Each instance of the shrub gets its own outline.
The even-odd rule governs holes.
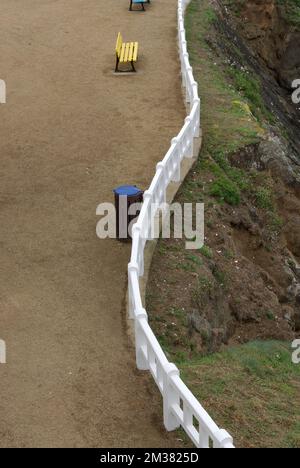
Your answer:
[[[241,200],[241,194],[239,189],[236,184],[232,182],[232,181],[225,177],[221,177],[214,181],[210,190],[210,194],[215,197],[221,202],[225,202],[233,206],[239,205]]]

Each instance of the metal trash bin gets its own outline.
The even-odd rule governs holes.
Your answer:
[[[130,206],[136,203],[143,203],[143,196],[144,192],[135,186],[129,185],[125,185],[117,188],[113,190],[115,197],[116,219],[116,228],[117,238],[120,240],[125,240],[131,238],[129,230],[130,223],[137,218],[140,212],[139,209],[134,215],[129,215],[129,210]]]

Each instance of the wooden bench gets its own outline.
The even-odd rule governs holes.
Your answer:
[[[150,3],[150,0],[130,0],[130,6],[129,10],[132,11],[133,11],[132,8],[133,4],[140,4],[142,8],[143,11],[145,11],[145,9],[144,4],[146,3]]]
[[[131,63],[132,70],[123,70],[128,71],[136,72],[134,64],[138,61],[138,42],[132,42],[124,43],[122,37],[121,33],[119,33],[117,38],[116,49],[116,65],[115,72],[121,72],[119,69],[119,64]]]

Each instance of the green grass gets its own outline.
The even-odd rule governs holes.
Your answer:
[[[241,200],[241,196],[240,191],[236,184],[226,177],[222,176],[212,183],[210,190],[210,194],[218,199],[220,203],[225,202],[230,205],[235,206],[239,205]]]
[[[262,342],[258,341],[230,348],[223,352],[193,361],[180,362],[180,366],[184,380],[209,413],[221,427],[225,427],[233,436],[237,447],[295,447],[300,448],[300,366],[292,364],[290,344],[274,341]]]
[[[233,81],[235,87],[247,100],[251,113],[260,121],[265,118],[273,123],[274,122],[274,118],[270,112],[266,108],[262,96],[262,86],[258,78],[250,74],[247,70],[243,69],[243,70],[236,68],[229,68],[228,73]]]
[[[186,259],[194,264],[198,266],[202,266],[203,265],[203,261],[196,255],[188,252],[186,254]]]
[[[228,161],[228,155],[242,147],[257,142],[260,138],[264,131],[251,109],[249,103],[250,97],[261,109],[263,105],[258,84],[252,79],[245,79],[236,75],[239,86],[234,87],[230,84],[233,78],[229,76],[230,67],[224,67],[222,63],[216,65],[215,58],[206,41],[206,37],[216,19],[216,15],[208,0],[193,0],[188,8],[186,15],[186,24],[187,36],[190,58],[195,78],[199,83],[202,102],[202,123],[204,139],[200,160],[196,169],[199,174],[207,169],[213,173],[214,177],[208,193],[221,203],[228,203],[233,206],[238,205],[241,201],[243,191],[247,190],[251,183],[245,171],[232,167]],[[181,192],[187,201],[194,201],[201,192],[201,179],[192,183],[188,180],[183,186]],[[241,96],[241,87],[247,96]]]
[[[202,255],[206,258],[211,259],[213,258],[213,254],[212,250],[207,246],[205,245],[199,250]]]
[[[274,205],[272,191],[267,187],[258,187],[255,192],[256,204],[259,208],[260,208],[272,211],[274,210]]]
[[[181,196],[184,201],[197,202],[204,199],[208,207],[208,197],[213,197],[220,204],[228,204],[235,207],[245,202],[246,198],[250,199],[253,204],[269,213],[270,223],[270,231],[277,233],[280,229],[280,220],[276,213],[275,203],[273,199],[273,189],[268,184],[268,179],[256,182],[256,171],[249,171],[231,166],[229,159],[229,155],[248,145],[258,142],[265,133],[263,126],[265,121],[272,120],[263,102],[261,86],[259,79],[249,73],[246,69],[238,70],[228,66],[218,59],[208,45],[207,37],[214,28],[214,23],[217,17],[208,0],[193,0],[188,8],[186,15],[186,28],[190,58],[196,80],[198,81],[202,100],[202,124],[204,139],[200,158],[196,167],[196,177],[187,178],[180,191]],[[208,184],[203,188],[203,177],[204,173],[213,175],[210,179]]]
[[[300,0],[277,0],[277,3],[285,8],[285,16],[287,21],[294,26],[298,30],[300,30]]]

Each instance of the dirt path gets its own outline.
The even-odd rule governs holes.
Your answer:
[[[145,189],[154,172],[156,162],[161,159],[181,124],[185,113],[181,96],[176,45],[176,0],[154,0],[146,13],[128,13],[128,0],[107,2],[96,0],[2,0],[0,22],[1,79],[7,81],[8,103],[0,107],[1,124],[0,155],[0,338],[7,340],[8,364],[0,366],[0,446],[75,446],[164,447],[180,445],[174,434],[168,435],[163,431],[160,396],[149,378],[135,370],[134,355],[125,332],[123,307],[129,246],[111,240],[101,241],[95,237],[96,207],[100,202],[112,200],[112,188],[118,184],[135,182]],[[114,77],[114,45],[118,30],[122,31],[124,39],[141,41],[141,54],[137,76]]]

